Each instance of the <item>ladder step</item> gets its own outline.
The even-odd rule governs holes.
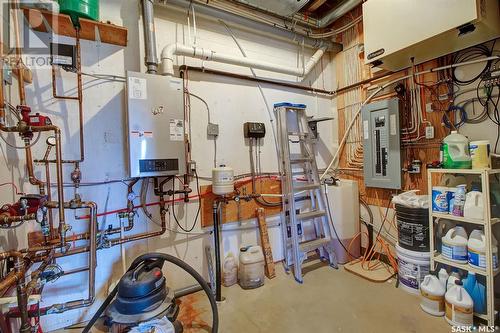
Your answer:
[[[291,131],[293,132],[288,132],[288,135],[291,136],[295,136],[308,137],[310,134],[307,132],[295,132]]]
[[[302,163],[311,162],[312,160],[312,158],[310,157],[291,157],[290,159],[290,163],[294,164],[298,164]]]
[[[322,210],[313,210],[315,211],[311,211],[302,213],[296,215],[296,218],[300,220],[306,220],[324,216],[326,215],[326,212]]]
[[[321,187],[321,184],[315,183],[313,184],[309,184],[305,185],[295,186],[293,187],[294,191],[295,192],[311,190],[318,189]]]
[[[320,238],[309,241],[304,242],[299,244],[301,251],[305,253],[315,250],[331,241],[331,240],[332,239],[324,237],[326,238]]]

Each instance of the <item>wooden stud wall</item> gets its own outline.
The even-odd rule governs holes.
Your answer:
[[[414,146],[402,147],[402,166],[406,168],[413,159],[418,159],[422,161],[422,170],[420,174],[403,173],[403,190],[419,189],[421,194],[427,194],[426,164],[439,160],[439,144],[442,138],[448,134],[448,130],[441,124],[442,112],[435,111],[423,116],[433,125],[436,137],[432,140],[423,140]],[[347,163],[346,152],[350,144],[355,146],[356,142],[346,143],[343,151],[340,155],[340,164],[342,178],[357,180],[359,185],[360,195],[370,204],[387,206],[390,195],[395,191],[375,188],[365,188],[362,169],[354,170]],[[346,112],[356,113],[359,105],[347,112],[346,97],[356,89],[360,89],[361,102],[374,91],[370,87],[374,88],[402,76],[407,75],[411,71],[406,71],[393,74],[386,78],[374,81],[361,87],[345,91],[337,95],[337,101],[339,128],[338,138],[339,143],[345,132],[344,121],[346,117]],[[356,44],[363,44],[363,35],[362,21],[354,28],[358,37],[348,45],[344,44],[344,51],[339,53],[335,56],[338,87],[348,86],[351,82],[345,81],[345,50],[356,47]],[[364,65],[364,55],[360,53],[358,59],[358,63],[361,75],[358,81],[368,79],[374,76],[369,66]],[[390,86],[371,101],[395,97],[394,87]],[[418,71],[437,66],[436,60],[418,66]],[[424,81],[437,81],[437,73],[424,74]],[[425,102],[421,103],[424,111],[427,103],[430,102],[430,93],[423,88]],[[340,27],[353,19],[347,15],[337,23]],[[356,17],[361,14],[361,8],[352,12],[351,16]],[[343,34],[337,36],[337,42],[346,42],[341,39]],[[362,161],[362,149],[360,149],[358,158]],[[375,75],[380,76],[380,72]]]

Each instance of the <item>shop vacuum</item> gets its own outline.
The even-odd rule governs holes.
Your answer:
[[[179,333],[183,332],[182,324],[177,319],[180,308],[176,301],[176,295],[174,291],[167,287],[167,282],[162,270],[163,264],[167,261],[179,267],[191,275],[199,284],[208,297],[212,311],[212,333],[218,332],[218,314],[216,302],[211,289],[201,275],[180,259],[163,253],[149,253],[136,258],[129,268],[86,326],[82,333],[88,333],[103,313],[106,318],[105,322],[112,332],[152,332]]]

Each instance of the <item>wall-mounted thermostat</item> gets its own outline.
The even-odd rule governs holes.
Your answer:
[[[261,138],[265,137],[266,131],[264,123],[254,122],[247,122],[245,123],[244,124],[244,137],[247,138]]]

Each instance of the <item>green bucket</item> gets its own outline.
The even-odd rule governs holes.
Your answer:
[[[79,25],[78,21],[80,17],[96,21],[100,20],[99,19],[99,0],[58,0],[60,8],[60,12],[66,14],[70,16],[72,20],[74,25]]]

